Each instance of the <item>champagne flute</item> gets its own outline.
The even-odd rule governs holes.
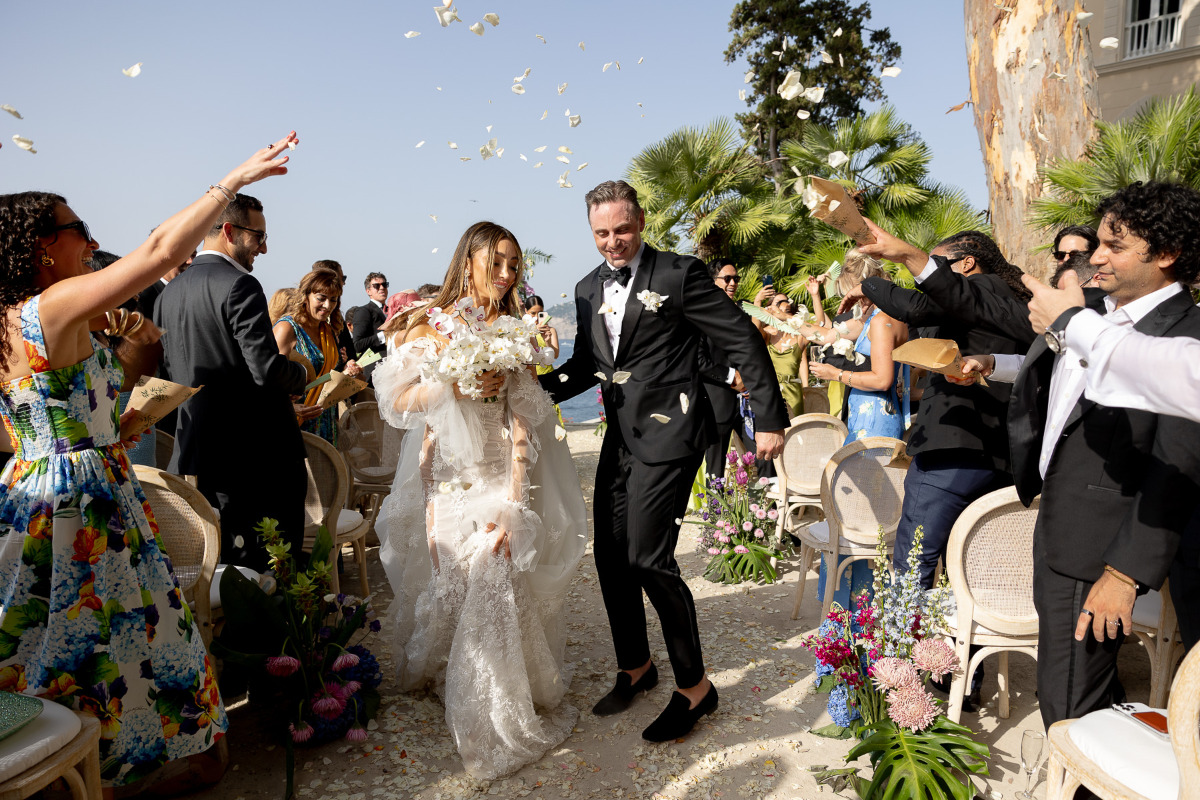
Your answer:
[[[1040,764],[1044,750],[1045,742],[1045,735],[1035,731],[1027,730],[1022,733],[1021,746],[1021,766],[1028,776],[1025,790],[1014,795],[1022,800],[1033,800],[1033,795],[1029,792],[1033,785],[1033,778]]]
[[[809,345],[809,363],[811,364],[823,362],[823,356],[820,345]],[[814,376],[815,382],[813,385],[817,387],[822,387],[826,385],[824,381]]]

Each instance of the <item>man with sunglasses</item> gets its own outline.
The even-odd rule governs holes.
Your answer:
[[[1056,286],[1058,278],[1066,268],[1066,263],[1072,259],[1077,263],[1087,263],[1100,243],[1095,228],[1088,225],[1072,225],[1059,230],[1055,237],[1051,253],[1056,269],[1050,285]],[[1080,283],[1084,282],[1086,278],[1080,277]]]
[[[304,392],[307,370],[278,352],[261,283],[250,274],[256,257],[267,252],[266,222],[260,200],[238,193],[212,227],[189,268],[165,286],[156,304],[159,325],[164,329],[164,364],[173,381],[202,389],[178,409],[176,444],[168,470],[176,474],[197,476],[197,486],[221,515],[222,561],[265,571],[268,559],[253,527],[265,517],[276,519],[294,554],[299,552],[303,541],[303,506],[306,492],[305,451],[290,398]]]
[[[370,302],[353,309],[350,313],[349,322],[353,332],[353,339],[356,355],[361,357],[367,350],[372,349],[382,355],[385,347],[384,334],[378,331],[387,318],[384,308],[388,295],[389,283],[385,276],[378,272],[370,272],[363,283]],[[375,367],[374,363],[364,369],[364,374],[369,382]]]
[[[699,363],[703,386],[708,396],[715,417],[717,434],[716,440],[707,449],[704,456],[706,473],[724,475],[725,455],[728,450],[732,431],[741,429],[742,417],[740,413],[739,394],[745,389],[738,371],[730,365],[725,352],[705,337],[699,352]],[[716,258],[707,265],[709,273],[717,287],[733,301],[740,281],[737,268],[731,258]],[[753,440],[743,434],[742,439],[748,439],[748,447],[753,450]]]

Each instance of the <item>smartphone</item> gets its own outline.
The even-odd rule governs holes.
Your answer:
[[[1163,738],[1169,738],[1167,718],[1160,712],[1152,709],[1147,705],[1140,703],[1121,703],[1112,705],[1112,708],[1118,712],[1131,718],[1145,726]]]
[[[763,288],[773,288],[773,277],[769,274],[764,274],[761,278],[761,283]]]
[[[547,325],[552,316],[547,313],[543,311],[538,313],[537,318],[537,325],[542,326]]]

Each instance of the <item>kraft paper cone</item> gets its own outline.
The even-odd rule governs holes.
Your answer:
[[[812,216],[851,237],[859,245],[875,242],[854,200],[840,184],[815,176],[808,176],[809,188],[804,194],[804,200]]]

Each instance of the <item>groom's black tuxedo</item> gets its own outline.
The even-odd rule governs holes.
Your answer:
[[[704,449],[715,437],[714,417],[702,383],[696,356],[704,336],[723,349],[748,388],[760,431],[786,428],[789,418],[765,344],[754,326],[712,282],[702,261],[656,250],[646,245],[633,275],[621,325],[618,351],[613,353],[607,328],[599,312],[605,300],[599,266],[577,284],[575,296],[579,326],[573,354],[559,369],[541,377],[542,386],[559,402],[601,384],[608,427],[598,464],[594,507],[595,557],[620,669],[631,671],[650,660],[642,595],[643,588],[659,615],[677,684],[685,688],[700,684],[704,671],[693,599],[673,557],[680,524]],[[637,295],[647,290],[663,298],[658,309],[646,308]],[[612,380],[615,372],[631,373],[623,384]]]

